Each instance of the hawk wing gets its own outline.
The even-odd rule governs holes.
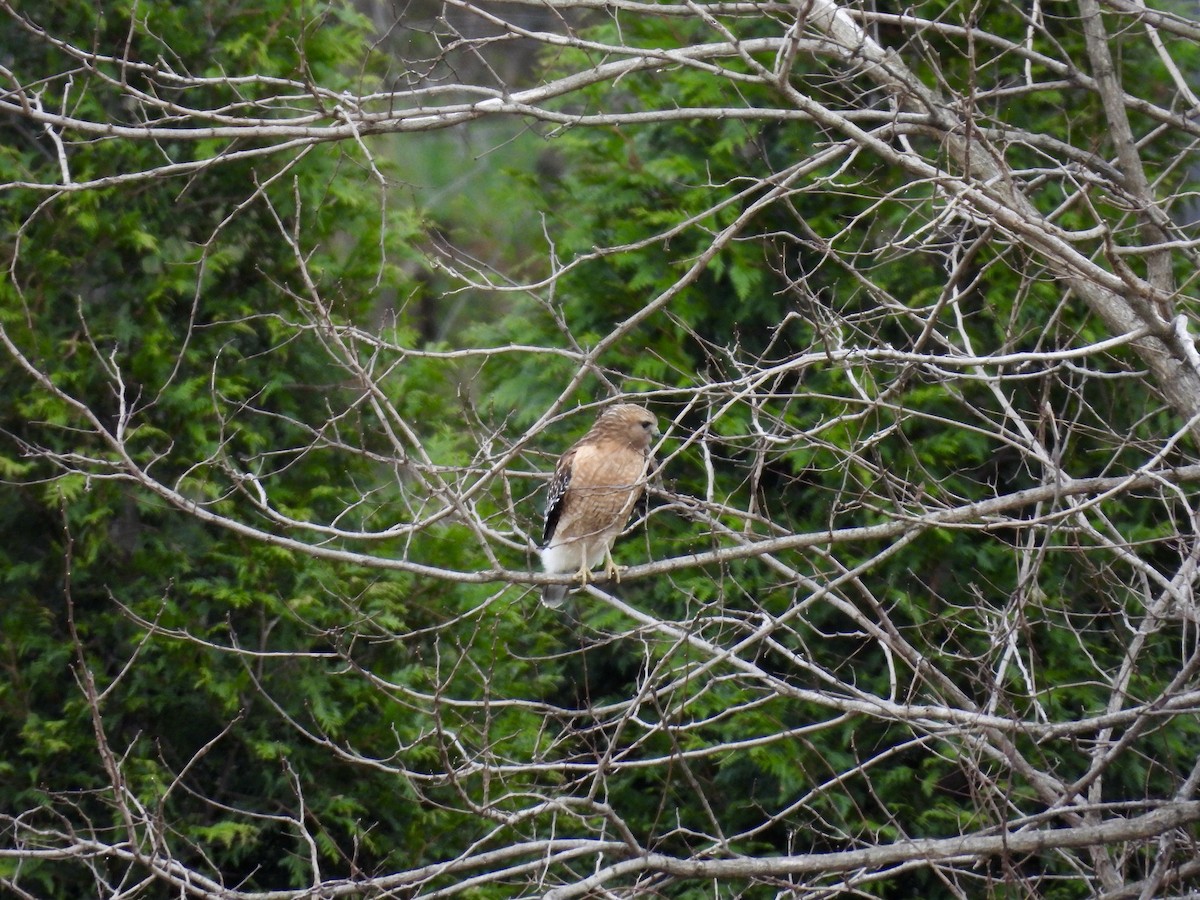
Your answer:
[[[549,486],[545,512],[545,520],[543,536],[543,543],[548,545],[553,538],[562,510],[566,494],[571,481],[573,465],[576,448],[571,448],[559,460]]]

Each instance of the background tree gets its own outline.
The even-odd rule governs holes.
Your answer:
[[[28,13],[2,1],[0,211],[7,225],[0,315],[4,564],[0,885],[19,896],[987,896],[1180,896],[1197,888],[1197,460],[1200,360],[1194,345],[1197,20],[1192,9],[1092,0],[1056,7],[946,2],[911,7],[564,0],[404,7],[301,3],[56,3]],[[564,614],[537,605],[540,493],[553,459],[617,396],[649,404],[667,426],[649,512],[617,552],[630,566],[619,585],[588,585]],[[483,161],[424,191],[461,145]]]

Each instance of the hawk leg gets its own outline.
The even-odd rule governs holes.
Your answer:
[[[584,549],[580,565],[575,577],[578,579],[581,585],[586,586],[591,578],[591,572],[588,563],[586,548]]]
[[[611,553],[611,549],[606,550],[604,571],[607,578],[619,583],[621,579],[621,574],[625,567],[618,566],[613,559]]]
[[[611,550],[606,550],[602,580],[611,580],[619,583],[621,579],[621,574],[626,567],[618,566],[611,555]],[[594,578],[585,553],[575,577],[584,587]]]

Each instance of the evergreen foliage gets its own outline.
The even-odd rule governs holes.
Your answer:
[[[397,175],[369,134],[248,156],[245,141],[77,139],[67,149],[73,179],[108,182],[52,194],[62,148],[17,115],[0,120],[0,204],[7,275],[0,283],[6,366],[0,374],[0,661],[0,883],[37,897],[313,894],[531,896],[608,871],[598,890],[662,896],[814,896],[843,889],[879,896],[1091,896],[1107,860],[1132,885],[1194,850],[1195,822],[1113,849],[987,855],[975,868],[904,863],[810,876],[749,870],[717,880],[666,867],[611,874],[621,861],[769,860],[1054,826],[1077,799],[1083,825],[1193,799],[1196,648],[1189,581],[1195,498],[1187,480],[1117,481],[1195,463],[1195,450],[1130,344],[1057,358],[1112,336],[1029,246],[997,236],[996,223],[952,215],[945,191],[804,117],[772,113],[788,86],[822,103],[848,103],[870,87],[815,55],[773,89],[748,77],[775,56],[750,50],[710,68],[663,65],[573,92],[549,111],[723,109],[748,113],[562,129],[545,135],[541,159],[501,178],[504,207],[446,204],[435,219],[380,185]],[[116,59],[212,78],[210,95],[177,100],[269,120],[277,79],[319,85],[326,97],[382,97],[397,76],[366,16],[327,2],[142,3],[54,3],[38,13],[39,36],[5,16],[6,68],[45,76],[77,116],[134,128],[124,86],[157,92],[161,81]],[[567,616],[539,607],[532,582],[542,477],[603,400],[637,396],[670,424],[649,514],[618,552],[629,564],[731,550],[575,596]],[[1027,75],[1029,18],[1013,5],[920,4],[920,16],[946,26],[912,35],[894,8],[863,16],[928,88],[980,96],[977,124],[1021,173],[1089,154],[1111,157],[1103,104],[1068,72],[1055,90],[1005,93]],[[540,78],[565,77],[606,45],[682,50],[725,30],[746,43],[778,34],[787,11],[733,9],[726,17],[591,16],[570,31],[588,45],[538,57]],[[1069,182],[1031,176],[1028,200],[1066,232],[1111,222],[1106,241],[1135,242],[1140,224],[1111,192],[1077,203]],[[1183,132],[1144,147],[1149,179],[1186,205]],[[982,513],[996,497],[1102,477],[1112,486]],[[1169,84],[1160,55],[1124,32],[1113,41],[1126,69]],[[1037,37],[1086,58],[1076,21],[1064,17]],[[121,174],[216,158],[185,177],[125,180]],[[534,211],[541,221],[518,248],[487,245]],[[24,853],[66,835],[94,843],[95,853]],[[87,70],[49,35],[115,59]],[[168,860],[210,883],[175,884],[147,859]],[[1125,743],[1097,773],[1096,751],[1115,731]],[[521,291],[492,270],[496,259],[534,284]],[[977,24],[1000,48],[978,66]],[[935,142],[918,125],[887,140]],[[1195,287],[1179,253],[1180,304]],[[1171,45],[1176,60],[1195,67],[1197,48]],[[446,249],[447,235],[471,244],[476,257]]]

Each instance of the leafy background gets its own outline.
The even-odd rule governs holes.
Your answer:
[[[752,558],[623,584],[620,599],[717,647],[737,643],[767,614],[789,624],[754,660],[781,688],[723,669],[705,679],[703,651],[582,598],[567,618],[539,608],[529,586],[444,581],[244,539],[182,512],[128,478],[83,416],[9,357],[1,376],[0,645],[0,810],[104,841],[151,840],[121,818],[82,686],[86,667],[103,693],[103,730],[128,794],[162,826],[156,837],[184,864],[245,891],[306,887],[314,877],[358,879],[547,835],[610,835],[592,800],[595,759],[612,754],[602,800],[647,849],[684,856],[712,851],[713,835],[731,836],[724,851],[767,857],[982,830],[1043,809],[1044,799],[1020,769],[979,757],[971,736],[831,709],[805,694],[832,682],[886,698],[896,662],[864,624],[877,620],[938,672],[903,677],[911,702],[1000,703],[998,714],[1060,722],[1102,712],[1144,603],[1143,572],[1082,527],[928,530],[889,557],[883,541],[779,554],[785,572]],[[378,138],[369,158],[352,142],[214,165],[195,175],[56,195],[19,188],[0,193],[5,239],[0,321],[24,357],[111,428],[128,408],[134,462],[187,498],[289,537],[297,531],[262,519],[241,476],[252,472],[293,520],[378,530],[428,511],[427,485],[386,436],[387,420],[329,345],[303,277],[310,273],[334,321],[359,326],[402,348],[370,371],[449,485],[467,486],[559,397],[578,363],[557,349],[592,346],[670,285],[758,193],[750,187],[825,138],[813,124],[726,119],[555,131],[493,122],[480,131]],[[809,174],[784,201],[767,206],[678,299],[620,336],[566,400],[568,408],[627,393],[644,397],[672,427],[659,509],[621,552],[627,560],[664,558],[757,536],[880,523],[917,496],[954,505],[1044,483],[1034,455],[996,436],[1012,415],[1043,424],[1059,464],[1075,478],[1132,471],[1177,428],[1122,350],[1006,383],[1000,393],[960,372],[939,379],[900,364],[782,366],[811,349],[924,349],[921,321],[957,271],[963,322],[946,333],[989,354],[1077,346],[1106,336],[1018,246],[988,242],[962,267],[955,252],[981,231],[940,231],[937,191],[865,155]],[[50,3],[36,14],[49,33],[197,74],[259,72],[362,93],[404,68],[368,16],[337,4],[237,3]],[[491,543],[452,519],[392,540],[299,539],[459,571],[533,567],[541,480],[556,454],[586,427],[587,413],[558,421],[480,493],[475,512],[504,536]],[[1200,726],[1193,715],[1172,715],[1132,743],[1103,779],[1109,803],[1172,796],[1193,765]],[[1191,525],[1187,499],[1156,491],[1115,495],[1098,508],[1141,561],[1168,569]],[[981,110],[985,122],[1095,148],[1102,113],[1088,93],[1067,87]],[[0,875],[37,897],[86,897],[130,877],[117,860],[6,859]],[[1045,855],[977,871],[970,890],[999,895],[1090,896],[1074,858]],[[905,60],[928,79],[995,87],[1022,73],[1021,60],[1002,54],[978,69],[953,34],[911,46],[894,34]],[[78,180],[205,156],[212,146],[94,140],[69,147]],[[467,286],[431,262],[473,260],[515,276],[545,274],[549,238],[560,260],[618,247],[563,274],[551,295]],[[1149,635],[1128,695],[1151,702],[1178,673],[1195,629],[1177,617]],[[59,163],[48,139],[12,117],[0,122],[3,181],[53,182]],[[765,108],[779,99],[694,70],[670,71],[671,103]],[[573,105],[661,107],[664,74],[645,72],[570,98]],[[1016,737],[1020,752],[1069,784],[1088,769],[1087,743],[1069,736],[1043,745]],[[7,66],[19,72],[64,72],[72,62],[4,18]],[[619,37],[649,46],[683,46],[707,33],[687,20],[628,17]],[[883,874],[870,890],[889,897],[953,895],[931,868]],[[120,121],[125,114],[103,80],[78,76],[68,99],[78,114]],[[1029,671],[996,685],[1001,632],[1018,636]],[[739,400],[716,386],[780,364],[771,392]],[[518,80],[570,70],[565,53],[513,59]],[[1157,60],[1132,38],[1120,45],[1124,65],[1157,84]],[[991,31],[1024,41],[1025,20],[999,3],[985,11]],[[795,80],[831,100],[849,89],[813,64]],[[1166,141],[1146,151],[1166,180],[1187,178]],[[663,896],[709,896],[712,888],[685,879],[654,884]],[[474,891],[499,898],[538,890],[516,877]],[[861,564],[867,585],[808,598]],[[1048,179],[1033,199],[1047,212],[1063,201],[1062,185]],[[604,715],[638,694],[653,720]],[[547,350],[457,357],[444,351],[512,346]],[[924,15],[963,22],[971,11],[950,1]],[[702,514],[682,499],[706,496],[731,512]],[[776,25],[766,17],[734,23],[747,38]],[[616,41],[615,25],[597,16],[588,36]],[[214,85],[209,103],[254,99]],[[370,367],[378,352],[364,342],[351,355]],[[1194,461],[1182,443],[1168,461]],[[1081,41],[1064,19],[1063,45]]]

